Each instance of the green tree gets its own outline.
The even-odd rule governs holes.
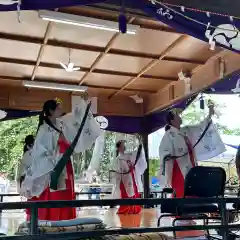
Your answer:
[[[221,104],[217,102],[214,96],[204,95],[204,98],[205,106],[204,110],[200,109],[200,103],[199,98],[189,105],[189,107],[184,111],[182,116],[184,125],[190,125],[199,123],[202,120],[207,116],[208,112],[207,101],[210,100],[214,103],[215,107],[216,113],[213,118],[216,126],[221,134],[230,135],[240,135],[240,128],[232,128],[228,126],[224,125],[220,122],[222,114],[222,110],[226,107],[226,104]]]
[[[15,175],[19,160],[22,156],[23,152],[24,140],[27,135],[31,134],[35,135],[38,123],[37,117],[31,117],[27,118],[15,120],[0,122],[0,171],[8,173],[8,178],[13,179]]]

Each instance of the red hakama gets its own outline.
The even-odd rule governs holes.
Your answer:
[[[183,198],[184,196],[184,177],[179,166],[177,161],[175,159],[173,167],[172,180],[172,187],[175,191],[177,199],[178,198]],[[195,159],[191,142],[189,140],[187,137],[184,137],[185,142],[187,146],[189,157],[193,168],[194,166],[195,168],[196,164]]]
[[[69,160],[66,166],[67,179],[66,180],[66,189],[52,192],[49,187],[46,188],[39,197],[35,197],[28,201],[42,201],[65,200],[67,201],[76,199],[74,188],[74,174],[72,165],[71,160]],[[74,208],[40,208],[38,211],[38,219],[41,220],[46,220],[55,221],[64,220],[75,219],[76,217],[76,209]],[[66,140],[60,137],[58,141],[59,152],[64,153],[67,149],[69,147],[69,143],[66,142]],[[31,211],[27,210],[27,220],[31,219],[30,218],[30,212]]]
[[[136,182],[134,173],[135,169],[135,168],[132,164],[132,163],[128,161],[129,169],[130,169],[130,173],[129,173],[132,179],[133,184],[134,194],[132,197],[129,197],[127,191],[123,182],[121,180],[120,184],[120,188],[121,198],[124,199],[133,199],[140,198],[140,193],[138,192],[138,188]],[[118,210],[117,214],[139,214],[141,211],[141,206],[137,205],[133,205],[131,206],[120,206],[119,210]]]

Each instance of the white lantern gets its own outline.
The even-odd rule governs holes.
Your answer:
[[[0,111],[0,119],[4,119],[7,115],[7,113],[5,111],[1,110]]]

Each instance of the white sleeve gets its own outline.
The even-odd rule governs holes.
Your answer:
[[[194,147],[195,154],[198,161],[210,159],[219,155],[226,151],[225,145],[224,144],[217,129],[216,128],[213,122],[211,122],[211,124],[199,143]],[[201,136],[203,132],[206,128],[210,120],[211,119],[207,118],[206,119],[199,123],[199,124],[191,126],[187,126],[181,129],[181,131],[185,133],[187,135],[191,142],[193,146],[195,145]]]
[[[48,173],[52,171],[56,163],[56,156],[58,148],[57,143],[59,137],[59,133],[58,133],[54,130],[44,125],[42,126],[41,126],[37,134],[32,151],[32,157],[33,161],[32,166],[33,175],[36,177],[39,177]]]
[[[27,151],[23,154],[23,157],[19,160],[17,172],[17,181],[19,182],[21,176],[24,176],[26,174],[32,163],[32,159],[31,150]]]
[[[181,127],[181,132],[183,132],[187,135],[190,140],[195,140],[197,134],[201,134],[207,126],[210,120],[211,122],[211,119],[207,118],[205,118],[204,120],[197,124],[192,125],[188,125],[182,128]],[[195,139],[192,139],[193,138]]]
[[[169,155],[173,156],[174,154],[173,143],[168,133],[169,132],[166,132],[162,139],[162,140],[159,147],[160,168],[159,172],[160,182],[161,185],[166,185],[171,186],[172,179],[173,165],[173,160],[170,160],[165,163],[165,171],[164,170],[164,158],[168,155]],[[165,173],[163,176],[163,172],[166,172]]]
[[[71,143],[74,139],[83,119],[87,106],[86,102],[82,100],[76,107],[73,112],[73,113],[68,114],[59,119],[63,127],[62,128],[63,133],[66,139]],[[101,135],[102,131],[99,125],[94,118],[91,112],[89,112],[88,116],[77,144],[74,150],[77,153],[83,152],[83,151],[91,148],[93,144],[100,135]]]
[[[135,167],[136,171],[138,175],[143,175],[145,171],[147,168],[147,162],[145,156],[145,151],[143,147],[142,147],[140,155],[137,163]]]
[[[56,163],[57,142],[59,135],[56,131],[49,128],[45,125],[42,125],[39,130],[36,137],[32,151],[32,161],[31,168],[24,180],[22,186],[22,195],[28,197],[39,196],[45,189],[48,185],[50,180],[50,174],[54,167]]]
[[[18,184],[20,180],[20,177],[24,175],[25,174],[25,170],[24,159],[23,161],[24,155],[22,159],[19,159],[17,171],[17,175],[16,180]]]

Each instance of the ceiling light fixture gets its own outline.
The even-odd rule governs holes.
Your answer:
[[[119,26],[117,22],[110,21],[106,20],[87,17],[75,15],[52,11],[42,10],[39,11],[39,16],[41,19],[53,22],[73,25],[90,28],[103,30],[115,32],[119,32]],[[127,34],[136,34],[137,30],[141,27],[137,25],[128,24],[127,29]]]
[[[62,84],[51,83],[47,82],[29,81],[23,81],[23,86],[31,88],[49,89],[60,90],[64,91],[79,92],[85,92],[87,91],[87,87],[74,85]]]

